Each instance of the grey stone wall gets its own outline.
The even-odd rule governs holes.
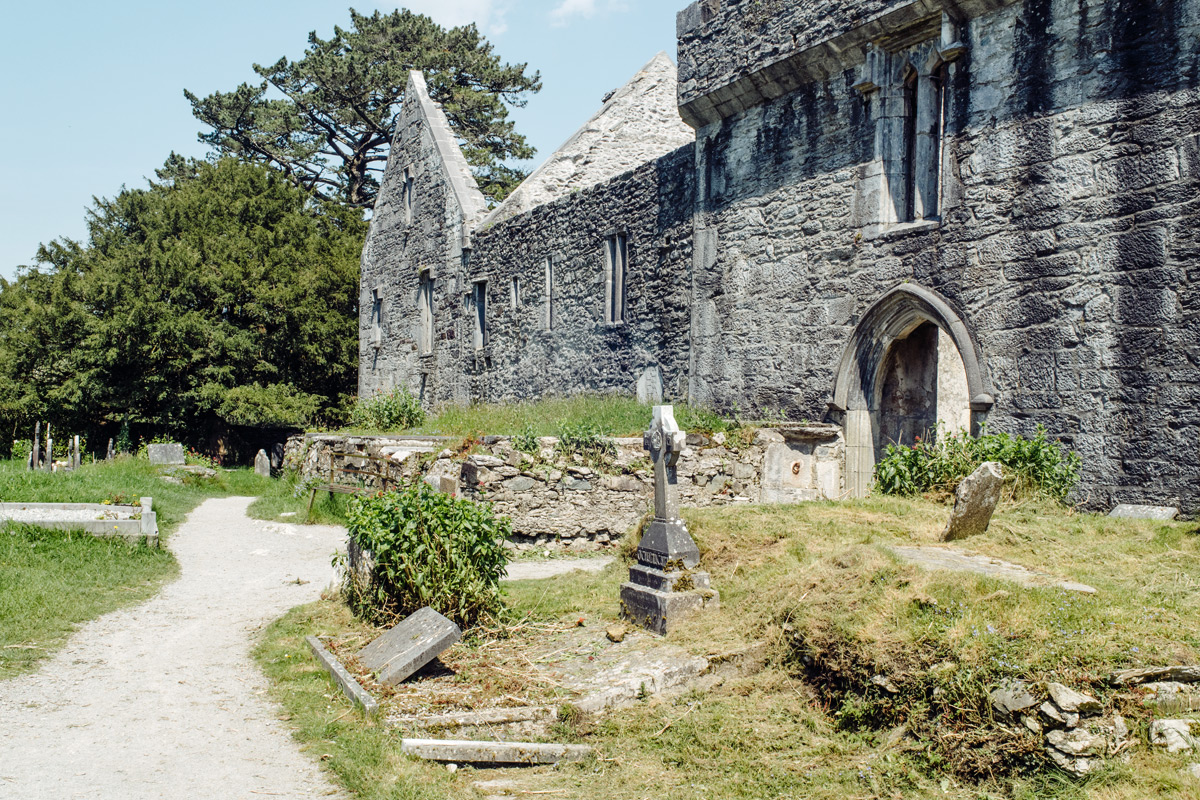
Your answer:
[[[1080,498],[1095,506],[1148,501],[1200,513],[1200,261],[1200,0],[828,0],[812,3],[701,0],[680,14],[680,114],[697,128],[697,143],[602,184],[480,230],[447,180],[446,152],[414,122],[397,144],[417,166],[419,212],[413,226],[394,224],[394,187],[386,182],[364,257],[364,297],[377,282],[396,305],[377,355],[365,345],[360,390],[405,382],[431,404],[603,391],[632,392],[639,378],[661,370],[664,395],[725,409],[841,424],[846,432],[847,488],[861,492],[872,458],[869,447],[890,343],[927,320],[953,339],[964,363],[972,424],[1030,435],[1040,424],[1084,457]],[[915,46],[925,88],[945,56],[945,124],[939,129],[937,213],[902,224],[881,205],[895,198],[904,59]],[[604,239],[617,231],[629,237],[628,311],[624,324],[605,323]],[[415,351],[417,271],[431,267],[435,274],[435,348],[425,357]],[[474,347],[471,285],[487,281],[488,345]],[[554,265],[554,326],[544,330],[545,260]],[[509,303],[512,277],[520,278],[520,307]]]
[[[951,70],[947,118],[945,208],[941,220],[865,235],[860,207],[865,169],[876,160],[877,102],[851,89],[863,73],[850,69],[698,131],[701,205],[695,273],[692,400],[783,413],[792,418],[825,418],[843,350],[871,304],[905,282],[927,287],[945,298],[971,330],[996,395],[986,420],[990,429],[1031,434],[1040,423],[1084,457],[1083,497],[1098,505],[1127,500],[1181,503],[1194,514],[1200,502],[1196,465],[1200,462],[1200,343],[1197,253],[1200,105],[1197,81],[1199,3],[1029,0],[974,19],[961,30],[969,51]]]
[[[475,501],[491,503],[495,512],[511,518],[516,543],[521,549],[552,544],[590,550],[615,543],[653,507],[653,469],[646,457],[641,438],[611,439],[613,456],[602,465],[586,465],[580,457],[559,452],[555,437],[539,439],[539,453],[527,454],[515,449],[509,437],[486,437],[476,452],[464,457],[444,448],[450,442],[438,437],[361,437],[330,434],[311,434],[289,438],[284,465],[299,472],[303,481],[313,485],[327,482],[331,463],[337,468],[361,466],[365,473],[382,471],[378,463],[342,454],[360,453],[389,459],[389,475],[398,481],[421,479]],[[753,502],[793,502],[841,497],[841,432],[834,426],[810,425],[758,430],[749,441],[726,441],[725,436],[690,435],[677,467],[680,503],[687,508]],[[351,472],[338,472],[338,482],[353,484],[357,477]],[[379,479],[363,474],[363,485],[378,489]]]
[[[435,301],[442,305],[434,312],[433,353],[453,353],[458,349],[457,300],[463,254],[470,242],[470,231],[486,212],[486,205],[450,132],[444,113],[429,98],[420,75],[415,73],[409,83],[361,260],[360,297],[360,350],[359,395],[364,398],[399,384],[420,393],[430,358],[419,353],[418,283],[421,272],[428,269],[435,285]],[[447,373],[440,376],[439,393],[446,398],[464,402],[468,396],[461,381]],[[406,208],[406,171],[412,174],[411,213]]]
[[[685,147],[602,185],[575,194],[478,232],[468,271],[471,280],[487,279],[489,345],[476,352],[467,338],[458,353],[439,354],[438,370],[450,369],[467,376],[472,399],[496,401],[593,392],[634,393],[638,379],[648,370],[660,369],[666,397],[676,397],[686,391],[693,198],[692,147]],[[627,236],[626,304],[624,323],[605,322],[605,239],[616,233]],[[547,331],[544,323],[546,296],[544,275],[547,258],[553,262],[553,325]],[[520,306],[513,308],[510,296],[513,277],[520,279]]]

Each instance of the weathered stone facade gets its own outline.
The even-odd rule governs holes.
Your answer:
[[[697,131],[695,144],[486,228],[474,207],[453,214],[435,186],[416,188],[418,235],[395,236],[387,220],[408,162],[430,176],[454,174],[431,148],[414,149],[416,122],[399,132],[363,261],[364,300],[382,285],[395,317],[377,352],[371,344],[370,302],[365,302],[360,392],[403,383],[432,403],[515,399],[593,391],[631,392],[650,373],[668,399],[831,422],[844,428],[845,490],[862,494],[882,446],[938,424],[1031,434],[1039,424],[1083,456],[1082,499],[1097,507],[1124,501],[1178,506],[1189,515],[1200,511],[1200,293],[1200,0],[828,0],[824,2],[703,0],[679,13],[679,115]],[[420,269],[433,269],[435,348],[420,358],[416,299]],[[612,241],[625,250],[623,297],[613,301]],[[485,343],[472,336],[480,280],[486,280]],[[544,313],[547,260],[553,293],[549,331]],[[520,280],[519,306],[510,307],[512,278]]]

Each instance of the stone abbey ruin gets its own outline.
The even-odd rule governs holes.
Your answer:
[[[862,495],[884,446],[943,428],[1033,434],[1039,424],[1083,457],[1082,500],[1090,506],[1150,503],[1200,510],[1200,0],[700,0],[678,14],[678,71],[664,54],[654,58],[505,202],[489,211],[448,126],[417,73],[412,75],[362,259],[359,395],[406,385],[427,404],[503,401],[587,392],[616,392],[837,426],[838,475],[826,476],[827,496]]]

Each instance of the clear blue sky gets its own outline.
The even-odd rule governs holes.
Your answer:
[[[205,3],[70,0],[55,3],[13,2],[5,12],[9,34],[0,53],[0,110],[0,172],[5,178],[0,198],[0,276],[12,278],[18,265],[31,264],[39,243],[61,237],[84,238],[85,212],[94,197],[112,197],[124,186],[141,188],[171,151],[200,158],[208,151],[195,137],[201,128],[182,92],[186,88],[201,96],[258,80],[250,65],[301,56],[310,30],[327,37],[336,25],[349,25],[349,6],[366,13],[396,6],[370,0],[211,0]],[[475,20],[505,62],[525,62],[541,72],[545,88],[512,116],[539,152],[530,168],[552,152],[599,107],[604,93],[621,85],[661,49],[675,59],[675,15],[689,0],[411,0],[406,6],[448,26]]]

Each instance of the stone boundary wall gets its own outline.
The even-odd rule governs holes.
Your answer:
[[[443,437],[357,436],[335,434],[308,434],[288,439],[284,467],[299,471],[305,483],[326,483],[331,453],[358,453],[383,456],[393,461],[396,478],[424,478],[437,488],[481,502],[490,502],[497,513],[510,517],[518,550],[555,544],[585,551],[614,544],[653,507],[653,471],[639,438],[610,438],[614,454],[603,465],[589,464],[578,454],[561,454],[554,436],[538,439],[538,454],[517,451],[510,437],[488,436],[470,455],[458,455],[448,448],[460,442]],[[744,438],[691,434],[677,468],[681,507],[706,507],[740,503],[783,502],[836,499],[844,495],[842,472],[844,449],[839,428],[828,425],[802,425],[758,430]],[[355,459],[333,456],[337,467]],[[364,476],[364,485],[377,486],[378,480]]]

